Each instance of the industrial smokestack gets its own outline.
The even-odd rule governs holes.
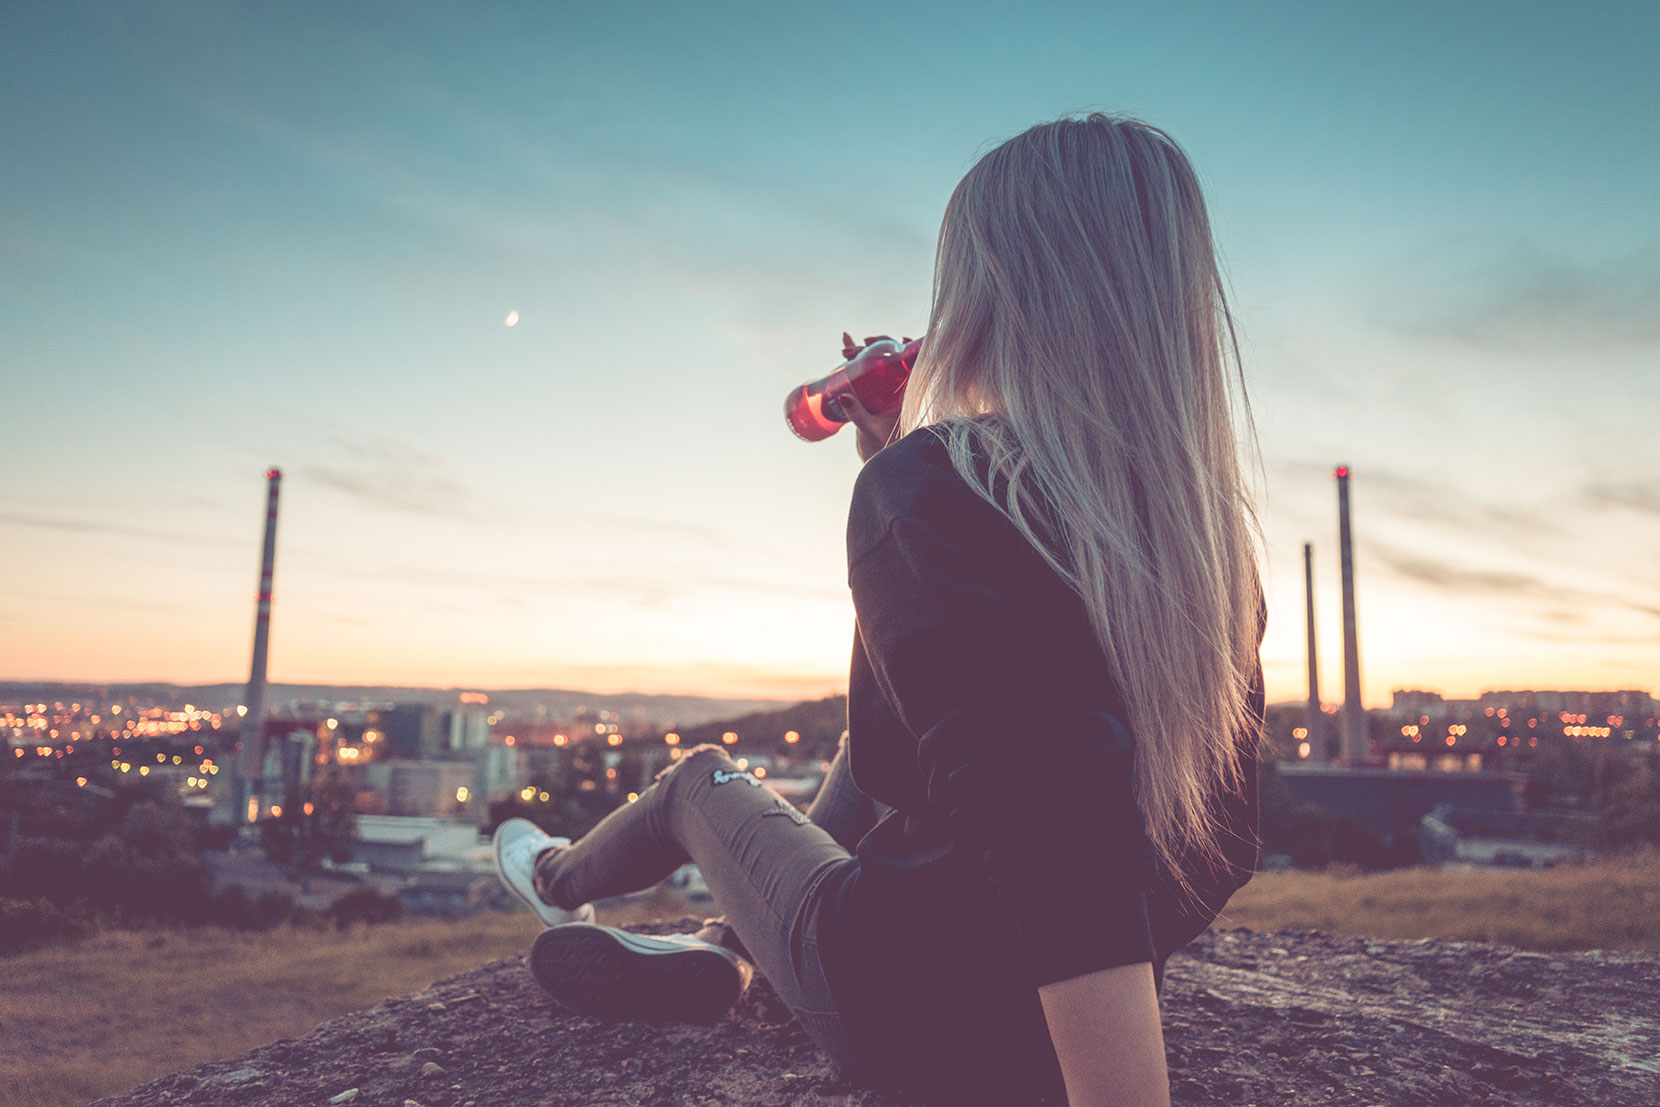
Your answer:
[[[238,778],[240,785],[239,817],[254,822],[262,804],[271,802],[265,794],[264,768],[265,756],[263,736],[267,705],[267,676],[269,633],[280,483],[282,478],[280,469],[273,467],[267,470],[268,490],[262,559],[258,590],[251,671],[244,698],[245,714],[242,720]]]
[[[1308,741],[1311,760],[1329,761],[1331,754],[1327,737],[1327,728],[1319,691],[1314,602],[1312,543],[1304,543],[1308,688]]]
[[[1338,488],[1344,643],[1344,702],[1342,710],[1342,758],[1350,764],[1363,764],[1370,760],[1370,745],[1365,711],[1361,699],[1360,668],[1356,619],[1349,491],[1350,468],[1340,464],[1334,472]]]

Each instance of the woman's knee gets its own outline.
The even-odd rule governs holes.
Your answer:
[[[668,794],[681,795],[698,781],[714,779],[717,775],[737,771],[737,767],[721,746],[704,744],[687,749],[654,777],[650,792],[655,803],[674,802]]]
[[[710,744],[701,744],[681,752],[681,756],[673,761],[655,776],[654,782],[660,784],[680,774],[696,774],[698,770],[688,768],[694,761],[705,766],[722,762],[728,765],[734,764],[722,746]]]

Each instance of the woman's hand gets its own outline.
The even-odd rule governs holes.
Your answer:
[[[1151,964],[1145,962],[1095,972],[1040,987],[1038,991],[1067,1090],[1068,1102],[1076,1107],[1169,1107],[1169,1084],[1159,1011]]]
[[[880,414],[872,412],[861,403],[856,395],[849,391],[835,401],[857,430],[856,447],[861,460],[867,462],[878,452],[893,441],[899,419],[899,409]]]

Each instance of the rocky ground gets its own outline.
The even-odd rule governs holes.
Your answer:
[[[1660,957],[1600,953],[1544,954],[1452,941],[1366,941],[1310,932],[1259,933],[1234,930],[1207,933],[1169,964],[1162,998],[1174,1103],[1193,1107],[1298,1104],[1410,1107],[1513,1104],[1653,1107],[1660,1102]],[[426,990],[323,1024],[310,1034],[166,1077],[94,1107],[201,1107],[249,1104],[264,1107],[671,1107],[720,1104],[765,1107],[910,1107],[875,1090],[851,1085],[831,1071],[760,978],[737,1011],[712,1026],[601,1021],[565,1013],[542,994],[518,956],[437,983]]]

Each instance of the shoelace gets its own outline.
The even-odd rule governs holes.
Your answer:
[[[536,836],[528,835],[508,847],[506,860],[515,867],[522,867],[534,874],[535,862],[540,854],[552,844],[546,836]]]

